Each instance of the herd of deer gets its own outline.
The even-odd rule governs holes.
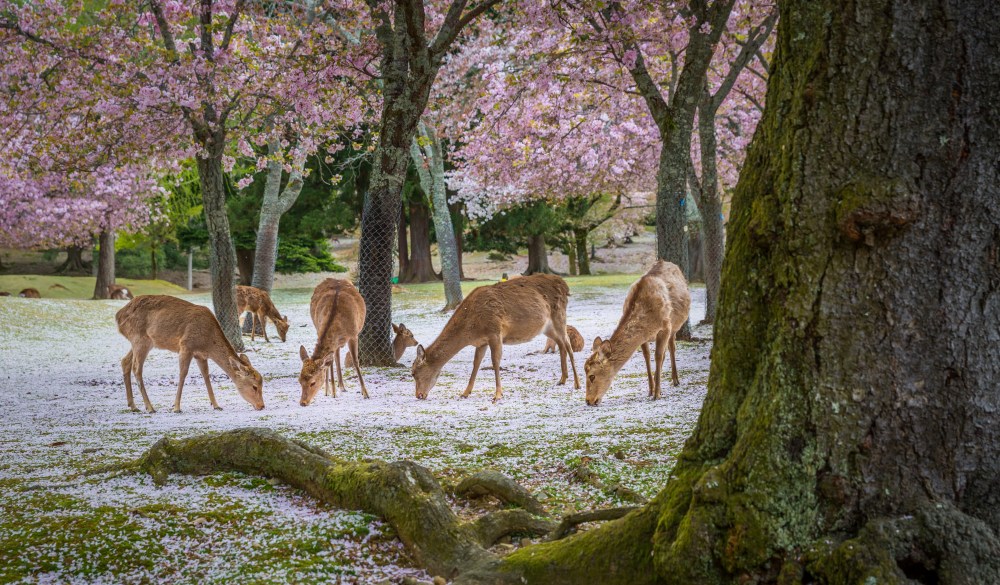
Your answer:
[[[417,399],[426,399],[444,365],[466,346],[475,347],[471,378],[462,396],[470,396],[483,357],[489,347],[495,380],[494,402],[502,397],[500,362],[504,345],[524,343],[543,333],[548,339],[544,352],[559,350],[561,365],[560,385],[568,381],[567,356],[572,369],[575,389],[581,388],[572,352],[583,349],[583,338],[575,328],[566,325],[566,311],[570,293],[567,284],[559,276],[537,274],[477,288],[464,299],[434,342],[424,349],[405,325],[395,325],[394,356],[398,360],[409,346],[417,346],[412,369]],[[121,361],[129,409],[138,411],[133,399],[132,374],[136,376],[147,412],[154,412],[142,379],[143,364],[151,348],[167,349],[180,355],[180,376],[173,410],[179,413],[182,390],[191,360],[195,358],[205,380],[211,405],[219,410],[209,378],[208,359],[219,365],[234,382],[240,395],[258,410],[264,409],[263,380],[245,354],[237,354],[209,309],[171,296],[151,295],[134,298],[115,315],[119,331],[131,342],[131,349]],[[645,358],[650,398],[659,399],[661,373],[666,351],[670,350],[672,383],[679,386],[675,356],[675,335],[688,318],[690,295],[685,278],[676,265],[660,260],[628,290],[621,319],[610,339],[595,338],[592,355],[585,362],[587,405],[597,406],[617,373],[639,347]],[[359,292],[348,280],[327,279],[315,288],[309,310],[319,338],[312,352],[300,345],[301,371],[299,375],[302,407],[311,404],[322,385],[326,394],[336,396],[336,389],[344,390],[340,351],[346,345],[345,366],[354,366],[364,398],[369,397],[358,362],[358,335],[365,321],[366,305]],[[265,330],[268,319],[274,322],[283,342],[289,326],[287,318],[280,314],[265,291],[243,286],[237,288],[238,311],[249,311]],[[655,376],[650,361],[650,343],[655,341]]]

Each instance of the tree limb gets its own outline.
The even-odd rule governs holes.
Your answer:
[[[536,514],[547,515],[543,506],[528,490],[504,474],[490,470],[486,470],[474,474],[462,480],[454,490],[455,495],[462,497],[481,497],[489,495],[493,496],[508,504],[513,504]]]

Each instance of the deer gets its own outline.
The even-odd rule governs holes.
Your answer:
[[[255,341],[255,334],[257,323],[261,327],[266,342],[270,343],[266,330],[267,319],[269,319],[274,323],[282,342],[285,342],[289,324],[287,316],[281,315],[273,303],[267,291],[250,286],[239,285],[236,287],[237,307],[238,315],[247,311],[251,311],[251,341]]]
[[[19,292],[18,297],[27,298],[40,299],[41,296],[38,290],[34,288],[26,288]]]
[[[405,352],[408,347],[419,345],[414,335],[404,324],[400,323],[399,325],[392,324],[392,328],[395,334],[392,343],[394,360],[398,362]],[[344,361],[345,367],[354,367],[354,361],[352,355],[348,349],[345,355]],[[341,384],[340,390],[345,390]]]
[[[566,282],[557,276],[546,274],[536,274],[477,288],[462,301],[436,340],[425,349],[422,345],[417,345],[417,354],[411,369],[415,382],[417,399],[426,399],[430,390],[434,387],[443,366],[465,347],[475,346],[472,374],[462,397],[466,398],[470,395],[486,349],[490,349],[496,387],[493,402],[500,400],[503,394],[500,373],[502,346],[528,342],[541,333],[554,340],[560,352],[561,374],[560,385],[567,381],[567,355],[572,366],[575,388],[580,388],[576,367],[566,329],[566,309],[570,293]]]
[[[131,348],[121,361],[126,391],[127,407],[135,412],[139,411],[134,402],[131,375],[135,373],[147,413],[155,412],[144,385],[143,366],[151,348],[165,349],[179,354],[180,362],[179,378],[173,412],[180,413],[181,396],[191,360],[196,360],[206,384],[209,399],[214,410],[223,410],[216,400],[209,375],[208,359],[218,364],[233,381],[239,394],[258,411],[264,409],[262,376],[253,367],[245,354],[238,354],[225,336],[217,320],[209,309],[174,297],[163,295],[143,295],[132,300],[115,314],[119,332],[130,342]]]
[[[575,353],[583,350],[585,344],[584,339],[578,330],[574,326],[567,325],[566,328],[572,350]],[[556,343],[551,339],[547,339],[544,347],[541,353],[546,354],[556,352]]]
[[[124,286],[115,284],[110,284],[108,287],[108,294],[110,299],[121,300],[132,300],[134,297],[130,290]]]
[[[335,361],[339,387],[344,389],[339,349],[346,344],[353,355],[358,355],[358,336],[366,318],[366,305],[358,290],[347,280],[327,278],[315,288],[310,305],[310,313],[319,338],[311,356],[304,346],[300,346],[300,356],[302,363],[299,379],[302,390],[300,406],[308,406],[313,400],[322,382],[326,394],[336,397],[336,389],[330,390],[333,374],[331,364]],[[355,364],[363,397],[369,398],[360,368]]]
[[[659,259],[649,271],[631,286],[626,296],[622,316],[610,339],[595,338],[592,348],[593,352],[585,363],[586,385],[586,404],[596,407],[610,387],[614,377],[640,346],[645,359],[650,397],[655,400],[661,396],[661,373],[666,351],[669,347],[673,386],[680,385],[676,364],[676,334],[687,320],[691,302],[687,281],[678,266]],[[655,352],[656,365],[655,382],[651,367],[649,342],[656,341]]]

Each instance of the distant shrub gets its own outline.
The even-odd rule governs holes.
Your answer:
[[[330,254],[327,243],[323,241],[315,242],[311,240],[302,238],[283,238],[279,240],[276,263],[276,271],[287,274],[292,273],[327,272],[346,272],[347,268],[337,263]]]
[[[510,259],[509,255],[505,253],[497,251],[492,251],[487,255],[487,259],[491,261],[506,261]]]

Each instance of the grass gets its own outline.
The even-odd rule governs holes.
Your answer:
[[[0,291],[6,291],[16,296],[20,291],[26,288],[34,288],[38,290],[43,298],[60,299],[92,299],[96,277],[45,275],[0,275]],[[189,293],[186,289],[162,280],[136,280],[123,278],[116,280],[116,283],[128,287],[134,295],[149,294],[165,294],[176,295]]]

